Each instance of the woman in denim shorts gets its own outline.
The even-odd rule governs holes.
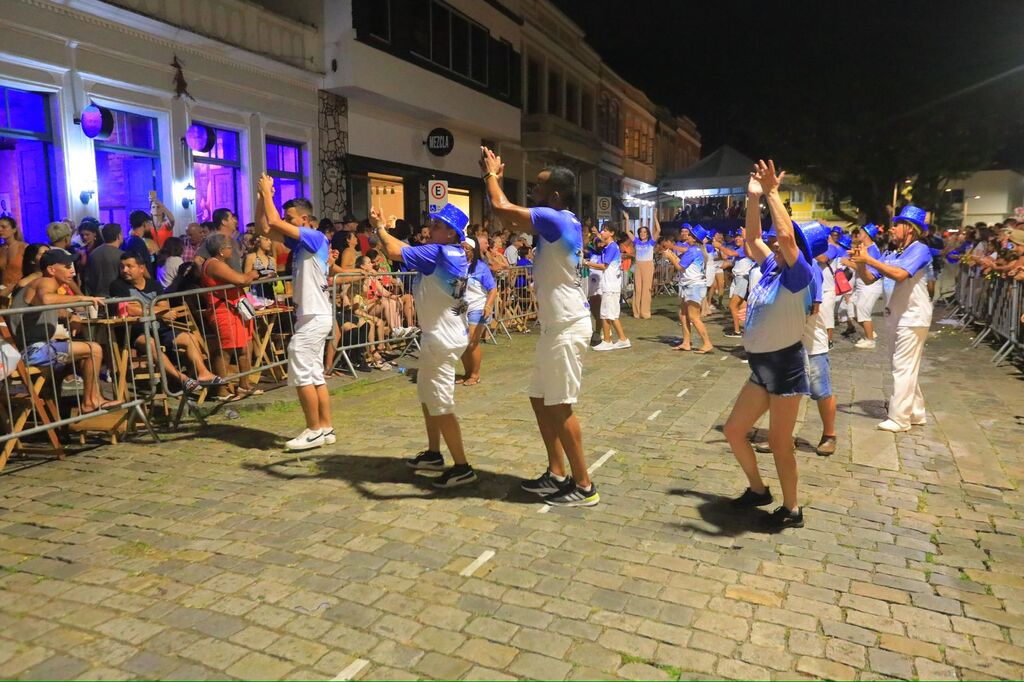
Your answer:
[[[746,217],[747,255],[759,264],[763,276],[748,294],[748,309],[743,341],[752,375],[742,389],[724,428],[724,433],[750,484],[745,492],[732,502],[735,507],[746,508],[768,505],[774,500],[759,472],[755,453],[747,437],[757,420],[767,411],[770,415],[769,440],[783,494],[782,504],[766,519],[769,530],[803,526],[803,514],[797,500],[797,472],[793,436],[800,401],[810,390],[803,347],[801,340],[812,302],[813,259],[827,249],[828,228],[814,222],[802,228],[792,222],[777,190],[785,174],[776,174],[774,163],[761,161],[755,167],[748,185]],[[774,233],[762,236],[759,202],[762,195],[766,197],[774,225]]]
[[[692,351],[698,354],[708,354],[714,350],[701,315],[701,307],[707,293],[706,274],[707,255],[703,243],[707,236],[706,231],[699,225],[691,227],[684,223],[680,236],[682,240],[682,244],[673,244],[671,238],[662,238],[661,243],[661,252],[678,271],[677,282],[680,301],[680,322],[682,326],[682,341],[671,348],[678,351]],[[701,338],[702,344],[699,349],[693,349],[691,343],[691,325]]]

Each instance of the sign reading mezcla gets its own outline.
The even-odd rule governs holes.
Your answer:
[[[450,130],[443,128],[436,128],[431,130],[426,141],[428,152],[436,156],[446,156],[454,149],[454,137]]]

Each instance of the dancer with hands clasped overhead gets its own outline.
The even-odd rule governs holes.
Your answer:
[[[770,415],[769,440],[783,494],[782,504],[766,520],[770,530],[803,526],[804,520],[797,493],[798,476],[793,436],[800,401],[810,390],[802,339],[806,319],[812,304],[813,259],[827,248],[827,229],[819,225],[806,231],[792,222],[779,194],[779,187],[785,174],[777,173],[773,162],[758,161],[748,183],[746,207],[746,252],[760,267],[763,275],[749,293],[747,319],[743,339],[751,371],[749,379],[740,392],[724,428],[725,435],[735,456],[748,480],[748,489],[732,502],[737,509],[768,505],[774,498],[761,477],[755,453],[748,439],[748,434],[758,419],[767,411]],[[759,203],[762,196],[766,198],[773,222],[773,228],[769,235],[762,234]],[[773,236],[772,244],[766,243],[766,236]]]

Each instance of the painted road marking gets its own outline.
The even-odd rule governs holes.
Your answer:
[[[680,391],[680,392],[676,394],[676,397],[682,397],[687,394],[690,389],[689,388],[685,388]]]
[[[653,413],[647,418],[648,421],[652,421],[658,417],[661,413],[661,410],[658,410]]]
[[[495,551],[491,550],[485,550],[472,562],[468,565],[460,572],[460,576],[466,577],[470,576],[485,563],[495,556]]]

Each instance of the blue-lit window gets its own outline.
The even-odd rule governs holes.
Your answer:
[[[62,218],[66,207],[66,191],[63,169],[54,141],[52,131],[50,95],[0,86],[0,215],[13,217],[21,227],[25,239],[30,242],[46,242],[45,226],[50,222]]]
[[[294,198],[304,196],[304,173],[303,146],[298,143],[267,137],[266,144],[267,174],[273,178],[275,187],[275,203],[279,210],[284,203]]]
[[[213,213],[217,208],[228,208],[238,217],[241,224],[245,224],[239,198],[240,194],[241,168],[240,134],[233,131],[207,126],[214,132],[216,141],[213,148],[208,152],[192,151],[197,220],[202,221],[211,221]]]
[[[118,223],[127,231],[129,214],[134,210],[151,211],[150,191],[159,191],[161,184],[161,167],[159,155],[158,121],[154,118],[129,112],[111,110],[115,118],[114,130],[108,139],[94,141],[98,184],[97,189],[101,222]]]

